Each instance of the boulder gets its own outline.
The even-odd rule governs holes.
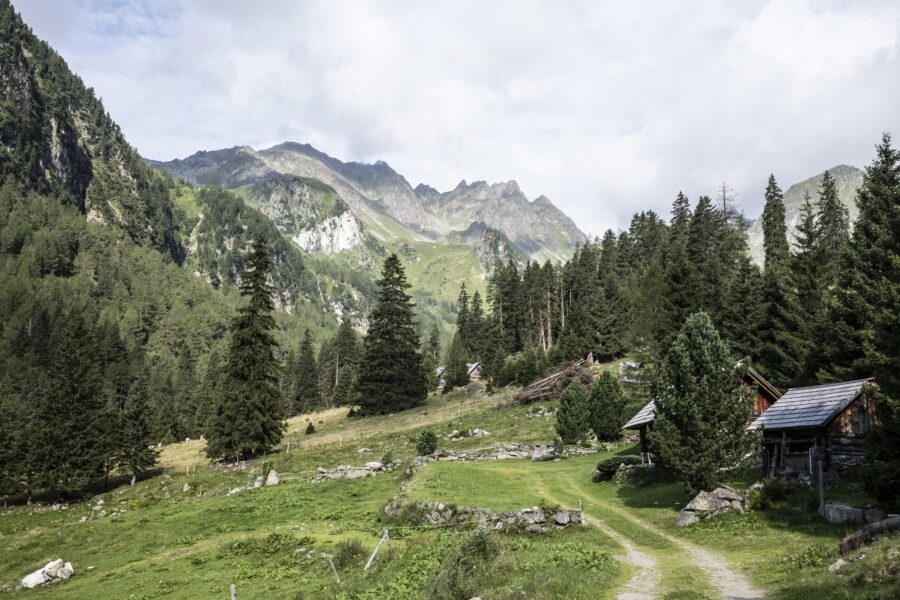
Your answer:
[[[50,562],[42,568],[46,575],[51,578],[56,578],[59,571],[64,565],[64,561],[61,559],[57,559]]]
[[[22,587],[28,589],[54,582],[68,580],[75,573],[71,563],[65,562],[61,559],[57,559],[47,563],[44,567],[25,576],[20,582]]]
[[[867,524],[871,524],[883,520],[885,517],[885,512],[877,508],[871,508],[864,511],[864,519]]]
[[[182,489],[183,492],[185,493],[190,492],[190,484],[188,483],[184,483]]]
[[[30,589],[48,583],[53,579],[47,576],[43,569],[39,569],[23,578],[20,582],[23,588]]]
[[[713,495],[722,500],[742,502],[743,498],[740,493],[730,488],[724,487],[719,487],[712,491]]]
[[[730,506],[730,502],[722,500],[712,493],[701,491],[685,506],[684,510],[700,513],[712,513],[720,511],[726,507]]]
[[[828,567],[828,572],[833,574],[837,572],[847,564],[847,561],[843,559],[839,559]]]
[[[269,471],[269,472],[265,480],[265,485],[267,486],[280,485],[281,479],[277,472],[273,469]]]
[[[62,568],[57,572],[57,577],[62,580],[67,580],[75,574],[74,568],[70,562],[66,562]]]
[[[687,511],[683,509],[680,513],[676,521],[676,527],[684,527],[692,525],[700,521],[700,519],[696,513]]]
[[[833,503],[827,503],[819,511],[822,517],[830,523],[836,524],[852,522],[862,522],[864,519],[864,511],[860,509],[841,504]]]
[[[365,464],[365,467],[371,470],[378,471],[382,470],[384,467],[383,463],[376,461],[370,461]]]
[[[262,476],[258,476],[255,480],[253,486],[255,488],[261,488],[263,485],[265,480]]]
[[[564,526],[570,522],[570,516],[568,511],[562,510],[558,510],[553,515],[552,519],[556,524]]]

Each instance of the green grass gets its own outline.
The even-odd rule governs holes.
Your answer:
[[[888,597],[896,582],[898,540],[886,540],[869,549],[867,558],[850,564],[841,576],[827,574],[827,566],[837,559],[836,540],[849,529],[825,525],[799,500],[743,516],[728,516],[684,530],[674,528],[674,518],[688,498],[676,483],[659,483],[639,488],[589,482],[594,464],[611,453],[544,463],[522,460],[470,463],[434,462],[406,483],[389,474],[367,479],[310,483],[316,467],[363,463],[389,452],[399,459],[414,456],[414,434],[426,428],[440,434],[477,427],[491,431],[487,438],[439,442],[443,448],[491,447],[513,441],[546,442],[554,437],[553,419],[526,417],[528,408],[497,409],[514,391],[508,390],[494,396],[457,393],[431,397],[423,407],[395,415],[368,419],[347,419],[342,408],[292,419],[287,439],[292,445],[240,471],[209,466],[202,457],[202,440],[168,446],[161,456],[166,473],[53,512],[18,506],[0,512],[0,598],[10,592],[21,577],[57,557],[73,562],[78,573],[70,582],[27,592],[33,598],[174,598],[227,597],[229,583],[237,583],[240,598],[399,598],[427,598],[430,583],[468,533],[447,528],[391,528],[393,540],[367,574],[361,567],[379,540],[381,507],[394,495],[510,511],[544,502],[573,508],[583,501],[586,512],[655,558],[662,575],[660,592],[672,598],[715,597],[705,576],[669,537],[680,538],[716,552],[776,598]],[[483,598],[611,598],[635,571],[612,558],[622,552],[617,542],[593,527],[541,536],[499,536],[499,552],[471,583]],[[341,541],[357,540],[364,552],[339,567],[343,583],[337,586],[321,553],[335,554]],[[270,465],[287,478],[281,486],[225,495],[232,488],[249,484]],[[104,510],[125,509],[120,515],[95,518],[94,506],[102,497]],[[311,436],[302,435],[308,418],[319,431]],[[743,486],[753,479],[749,473],[738,476]],[[634,453],[633,446],[617,452]]]

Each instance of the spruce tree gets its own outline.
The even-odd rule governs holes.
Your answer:
[[[721,321],[721,334],[729,345],[735,357],[742,358],[751,357],[754,361],[758,360],[761,342],[760,335],[766,308],[763,285],[763,275],[747,254],[743,254],[740,258],[734,272],[729,276],[723,295],[723,315]]]
[[[319,370],[309,329],[306,329],[297,357],[296,368],[294,375],[296,383],[293,400],[295,413],[302,413],[314,410],[320,406],[321,400],[319,389]]]
[[[801,308],[804,312],[804,320],[807,325],[811,325],[820,308],[822,291],[821,272],[822,272],[819,254],[819,228],[816,220],[815,209],[812,204],[808,191],[801,209],[799,222],[797,226],[796,246],[797,250],[791,261],[791,271],[793,280],[797,289],[798,300]]]
[[[816,257],[822,282],[826,287],[833,284],[840,268],[840,261],[850,237],[849,215],[847,209],[839,199],[834,177],[827,170],[823,176],[818,200],[816,220],[817,224],[816,248]]]
[[[419,348],[418,332],[413,313],[413,304],[406,290],[410,287],[399,259],[394,253],[385,260],[381,278],[377,283],[379,288],[377,305],[369,318],[369,327],[364,344],[364,359],[357,387],[360,398],[360,415],[385,414],[407,409],[421,404],[427,396],[427,383]]]
[[[118,467],[136,478],[156,465],[157,453],[152,447],[151,429],[148,418],[149,412],[149,393],[147,376],[140,372],[133,380],[123,409],[120,422],[121,430],[121,443],[116,456]]]
[[[461,338],[464,344],[468,345],[470,332],[469,313],[469,299],[466,288],[465,283],[462,282],[457,300],[457,331]]]
[[[743,389],[741,367],[737,366],[726,343],[720,337],[709,316],[701,312],[690,316],[670,349],[661,369],[654,426],[650,433],[650,444],[659,461],[682,481],[689,491],[710,490],[721,481],[723,468],[733,466],[749,449],[752,439],[744,429],[751,412],[754,398]]]
[[[625,398],[618,380],[610,372],[604,371],[594,383],[591,390],[590,407],[590,417],[591,427],[599,440],[608,441],[613,441],[621,438],[621,428],[625,421]]]
[[[774,175],[770,175],[765,193],[765,204],[761,218],[764,238],[764,262],[766,270],[786,267],[789,259],[790,254],[785,217],[785,206],[782,192],[775,179]]]
[[[585,438],[589,432],[591,427],[590,400],[590,393],[581,382],[576,379],[565,388],[560,396],[559,405],[556,414],[556,432],[566,444],[573,444]]]
[[[472,296],[469,303],[469,312],[468,323],[469,329],[468,338],[466,341],[466,349],[471,357],[476,360],[480,360],[482,355],[486,351],[485,328],[485,318],[483,304],[480,293],[476,290]]]
[[[755,354],[761,370],[769,381],[781,389],[785,389],[799,382],[804,359],[809,346],[803,331],[804,325],[803,314],[797,301],[794,290],[790,288],[781,270],[777,268],[767,268],[762,278],[764,302],[758,332],[758,349]]]
[[[446,393],[457,387],[464,387],[468,385],[469,380],[466,350],[458,331],[454,336],[448,350],[447,357],[445,362],[446,368],[444,375],[445,386],[443,391]]]
[[[269,451],[279,443],[285,429],[283,405],[278,388],[279,365],[275,355],[277,343],[273,334],[276,326],[273,316],[273,291],[269,281],[272,265],[272,260],[266,239],[261,235],[254,240],[247,262],[247,269],[242,272],[240,279],[240,292],[245,301],[231,325],[230,343],[222,389],[207,431],[207,455],[212,459],[234,458],[238,460],[246,459]]]
[[[438,384],[437,369],[440,365],[441,350],[440,337],[440,331],[437,322],[433,322],[427,342],[422,351],[423,357],[423,368],[425,372],[428,384],[428,389],[432,390],[436,389]]]

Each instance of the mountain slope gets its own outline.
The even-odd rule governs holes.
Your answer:
[[[465,232],[473,223],[481,223],[503,234],[523,256],[538,260],[566,260],[577,245],[586,241],[586,236],[544,196],[530,202],[514,181],[491,185],[484,182],[464,183],[443,194],[422,183],[413,189],[405,178],[381,160],[373,164],[346,163],[325,154],[306,144],[287,142],[268,149],[257,151],[246,146],[207,152],[199,152],[189,157],[166,162],[148,161],[151,165],[191,182],[228,188],[239,188],[286,174],[316,179],[331,187],[346,203],[358,221],[379,241],[446,242],[455,232]]]
[[[784,194],[785,212],[789,240],[794,244],[801,208],[807,191],[815,204],[819,193],[824,172],[791,186],[787,190]],[[846,165],[838,165],[828,170],[835,179],[839,197],[841,201],[848,209],[851,223],[855,221],[858,214],[858,209],[856,205],[856,193],[862,182],[864,172],[855,167]],[[747,234],[748,244],[752,258],[757,264],[762,265],[763,261],[763,242],[762,223],[761,219],[757,219],[749,228]]]

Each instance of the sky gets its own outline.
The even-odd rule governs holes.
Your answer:
[[[759,215],[767,176],[773,172],[783,188],[838,164],[867,165],[883,131],[900,132],[900,1],[678,1],[639,2],[495,0],[414,1],[176,0],[12,0],[37,35],[50,43],[97,93],[130,142],[146,157],[167,160],[205,150],[247,145],[260,149],[288,140],[308,143],[344,161],[386,161],[413,185],[424,182],[444,192],[463,180],[516,181],[529,198],[546,195],[590,235],[627,226],[633,212],[652,209],[666,216],[679,189],[695,199],[728,183],[748,218]]]

